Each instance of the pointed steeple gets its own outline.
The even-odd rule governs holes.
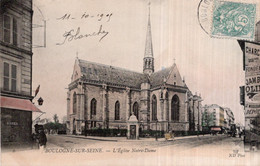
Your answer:
[[[148,22],[147,30],[146,39],[145,52],[145,56],[143,57],[153,57],[153,53],[152,38],[151,29],[150,14],[150,4],[149,2],[149,7]]]
[[[143,72],[150,75],[150,74],[154,72],[154,61],[153,54],[152,37],[151,29],[150,14],[150,2],[148,3],[149,7],[148,22],[146,38],[145,51],[143,62],[144,62],[143,68]]]

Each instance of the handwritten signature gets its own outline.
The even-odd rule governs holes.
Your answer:
[[[76,29],[78,30],[72,29],[68,31],[64,31],[66,32],[63,34],[64,39],[62,43],[56,43],[56,45],[62,45],[66,43],[66,42],[70,42],[76,40],[82,39],[84,38],[91,37],[100,36],[99,42],[101,42],[101,40],[105,38],[109,33],[108,31],[103,30],[103,28],[101,24],[98,31],[99,32],[94,32],[85,34],[81,34],[80,26]]]

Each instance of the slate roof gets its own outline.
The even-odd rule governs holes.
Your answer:
[[[79,65],[82,73],[86,78],[87,79],[93,81],[97,81],[109,84],[113,84],[125,86],[133,88],[137,88],[140,89],[141,87],[141,83],[148,82],[148,76],[142,73],[140,73],[120,68],[102,64],[95,63],[83,60],[79,60]]]
[[[164,81],[164,78],[167,79],[173,67],[173,66],[166,68],[162,70],[155,72],[151,74],[150,79],[151,87],[155,87],[159,85],[162,85]]]

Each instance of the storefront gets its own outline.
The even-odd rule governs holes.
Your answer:
[[[13,98],[9,97],[0,96],[1,118],[1,147],[15,146],[22,146],[28,144],[30,144],[31,140],[32,128],[32,113],[35,112],[41,112],[30,100],[26,99]]]

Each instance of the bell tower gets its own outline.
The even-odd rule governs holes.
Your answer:
[[[149,7],[148,22],[146,38],[145,51],[143,62],[143,73],[151,75],[154,71],[154,61],[153,54],[152,37],[151,31],[150,14],[150,2],[149,5],[148,3]]]

